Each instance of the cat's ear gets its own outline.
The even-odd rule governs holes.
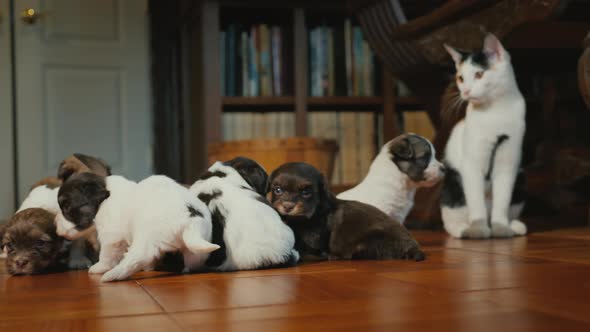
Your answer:
[[[484,41],[483,52],[487,55],[488,59],[495,61],[500,61],[507,60],[508,54],[504,48],[501,43],[495,35],[491,33],[488,33]]]
[[[443,45],[447,52],[450,54],[454,61],[456,65],[459,65],[461,62],[463,57],[461,53],[459,51],[445,43],[444,45]]]

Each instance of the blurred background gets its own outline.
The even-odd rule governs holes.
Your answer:
[[[436,0],[426,1],[398,0],[299,1],[237,0],[0,0],[0,156],[0,216],[9,216],[36,180],[56,173],[59,162],[74,151],[101,157],[111,165],[114,173],[139,180],[153,173],[164,173],[183,183],[192,183],[212,161],[245,154],[258,160],[270,171],[285,161],[304,160],[318,166],[329,178],[334,192],[349,188],[362,180],[381,144],[404,132],[414,132],[433,140],[440,157],[454,119],[441,118],[441,109],[459,115],[465,110],[452,99],[453,64],[441,45],[445,42],[462,49],[480,49],[485,33],[495,32],[512,55],[519,85],[527,100],[527,132],[523,162],[529,194],[528,215],[551,215],[577,223],[587,222],[590,197],[590,111],[590,53],[586,36],[590,30],[590,2],[582,0],[512,0],[488,1]],[[438,188],[419,192],[415,209],[409,219],[418,227],[438,227]]]

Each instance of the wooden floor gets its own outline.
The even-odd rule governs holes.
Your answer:
[[[102,284],[84,271],[29,277],[11,277],[0,269],[0,331],[178,331],[182,330],[215,331],[435,331],[590,331],[590,228],[577,228],[533,234],[527,237],[509,240],[465,241],[451,239],[441,232],[413,232],[429,254],[426,262],[381,261],[329,262],[305,265],[294,268],[221,274],[169,275],[157,272],[137,274],[134,280],[115,283]]]

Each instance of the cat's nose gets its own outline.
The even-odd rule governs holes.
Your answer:
[[[29,261],[25,259],[20,259],[22,260],[17,260],[15,263],[18,268],[23,268]]]
[[[470,94],[470,89],[466,89],[468,90],[464,90],[464,92],[463,92],[465,96],[469,96]]]

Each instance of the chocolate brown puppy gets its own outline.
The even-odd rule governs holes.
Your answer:
[[[8,272],[13,275],[26,275],[42,273],[58,265],[60,253],[63,243],[63,239],[56,234],[56,228],[54,222],[55,215],[43,209],[37,208],[30,208],[21,211],[14,215],[9,222],[0,229],[0,239],[2,246],[7,253],[6,266]]]
[[[305,260],[318,259],[412,259],[418,261],[424,260],[425,256],[418,244],[405,227],[375,207],[360,202],[339,200],[329,191],[323,175],[311,165],[304,163],[286,163],[271,173],[267,194],[267,198],[295,233],[296,243],[295,247]]]
[[[78,153],[74,153],[73,155],[68,157],[61,162],[58,169],[58,178],[65,182],[71,175],[86,172],[93,173],[103,177],[111,175],[111,168],[106,162],[99,158]]]

